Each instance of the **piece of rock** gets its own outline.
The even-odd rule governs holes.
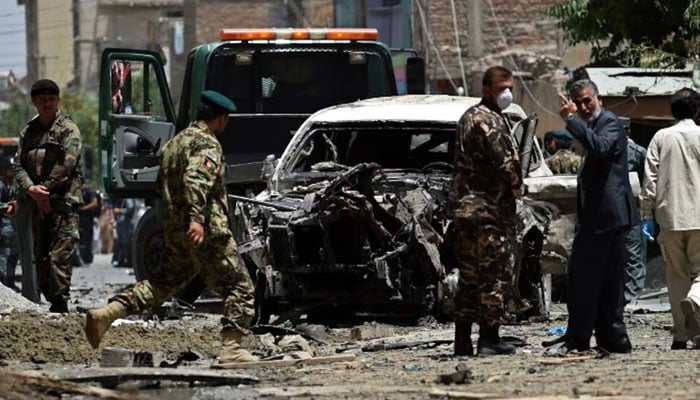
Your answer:
[[[380,324],[363,324],[365,325],[357,326],[352,328],[350,333],[351,339],[356,340],[367,340],[384,337],[392,336],[396,333],[394,327],[388,325]]]

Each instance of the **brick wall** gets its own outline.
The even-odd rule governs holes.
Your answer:
[[[231,28],[254,28],[277,27],[289,27],[287,16],[287,9],[282,0],[199,0],[197,7],[197,44],[218,40],[219,30],[224,27]],[[302,4],[304,16],[311,27],[331,26],[333,22],[333,0],[304,0]]]
[[[459,39],[459,47],[464,63],[478,63],[480,58],[488,57],[507,52],[511,53],[519,51],[555,55],[560,51],[562,34],[556,26],[556,20],[544,14],[547,8],[560,3],[563,0],[454,0]],[[429,41],[424,39],[428,31],[435,47],[429,50],[429,69],[430,77],[435,79],[444,78],[448,75],[458,77],[460,73],[457,42],[455,36],[451,0],[417,0],[414,8],[418,18],[414,19],[418,34],[416,40],[419,47],[429,46]],[[480,24],[482,56],[474,55],[477,45],[474,38],[469,35],[470,21],[475,21],[477,29]],[[479,1],[481,18],[468,17],[474,9],[474,1]],[[444,65],[439,64],[437,51]],[[428,25],[428,30],[423,25],[423,21]]]

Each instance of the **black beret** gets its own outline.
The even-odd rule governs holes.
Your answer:
[[[234,103],[229,98],[222,94],[218,92],[211,90],[206,90],[201,93],[201,101],[215,108],[217,108],[230,113],[236,111],[237,109]]]
[[[58,85],[54,81],[47,79],[40,79],[33,84],[30,91],[31,97],[39,95],[54,95],[58,96],[60,92]]]

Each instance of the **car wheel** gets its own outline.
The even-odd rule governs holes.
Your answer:
[[[160,260],[160,256],[164,245],[162,220],[158,216],[155,208],[152,207],[140,218],[133,236],[132,247],[132,264],[137,281],[147,280],[158,267]],[[175,297],[191,304],[200,296],[206,286],[202,278],[197,276],[181,291],[174,296]]]

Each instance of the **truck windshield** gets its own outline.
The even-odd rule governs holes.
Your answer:
[[[421,169],[432,162],[451,163],[453,158],[453,144],[456,128],[425,127],[399,128],[384,127],[366,128],[320,129],[313,131],[299,151],[293,162],[292,172],[302,172],[340,170],[346,167],[351,167],[361,163],[372,162],[380,164],[383,168],[408,169]]]
[[[374,51],[366,46],[357,50],[350,50],[346,44],[342,49],[336,46],[307,46],[301,47],[279,46],[242,48],[241,46],[221,47],[211,56],[207,78],[206,87],[224,93],[236,103],[239,113],[293,114],[310,114],[322,108],[364,98],[391,95],[396,93],[389,55],[380,48]]]

